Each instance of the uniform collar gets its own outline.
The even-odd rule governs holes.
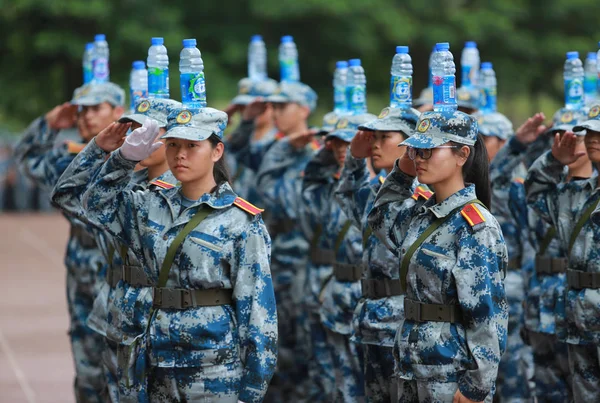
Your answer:
[[[471,184],[452,195],[440,203],[436,204],[435,195],[425,202],[424,207],[429,210],[438,218],[445,217],[457,208],[462,206],[473,200],[477,199],[474,185]]]

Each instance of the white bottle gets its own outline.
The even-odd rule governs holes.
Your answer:
[[[148,87],[149,97],[162,98],[169,98],[169,61],[166,47],[164,45],[164,39],[160,37],[151,39],[151,45],[148,51],[147,65],[148,69]]]
[[[135,110],[135,106],[139,99],[148,97],[148,72],[145,66],[145,61],[134,61],[132,64],[132,70],[130,76],[130,89],[131,111]]]
[[[412,104],[412,77],[413,71],[412,60],[409,54],[409,46],[397,46],[395,55],[392,62],[391,70],[390,93],[390,106],[394,108],[411,108]]]
[[[298,62],[298,52],[292,36],[283,36],[281,39],[281,43],[279,47],[280,80],[282,82],[299,82],[300,78]]]
[[[92,61],[93,77],[92,81],[95,83],[101,83],[108,82],[110,78],[109,75],[109,48],[104,34],[97,34],[95,37]]]
[[[200,51],[196,46],[196,39],[183,39],[183,48],[180,54],[180,64],[179,62],[181,96],[182,102],[186,107],[196,109],[206,107],[206,92],[203,60],[202,60]]]
[[[461,83],[462,87],[469,89],[476,87],[479,74],[480,60],[480,54],[476,42],[470,41],[466,42],[461,55],[461,64],[462,78]]]
[[[267,79],[267,54],[266,47],[261,35],[254,35],[251,39],[248,50],[248,77],[254,81],[262,81]]]

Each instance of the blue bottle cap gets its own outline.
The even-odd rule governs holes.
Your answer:
[[[184,49],[185,48],[189,48],[196,47],[197,42],[196,39],[185,39],[182,41]]]
[[[361,60],[359,59],[350,59],[349,62],[349,66],[352,67],[357,66],[361,66]]]
[[[154,37],[152,38],[151,39],[151,45],[163,45],[164,43],[164,38],[160,37]]]
[[[336,64],[336,68],[347,68],[348,66],[348,62],[346,61],[337,61]]]
[[[288,35],[281,37],[281,42],[284,43],[291,43],[295,40],[293,40],[293,36]]]
[[[596,60],[597,60],[597,53],[595,52],[588,52],[587,59]]]
[[[481,67],[482,71],[484,69],[493,69],[493,64],[490,62],[485,62],[481,63]]]
[[[576,51],[570,51],[572,52],[567,52],[566,56],[568,60],[573,59],[579,58],[579,53]]]
[[[407,46],[396,46],[396,54],[408,54],[409,52],[409,47]]]
[[[251,38],[251,42],[256,42],[263,41],[263,39],[261,35],[253,35]]]
[[[466,42],[465,43],[465,48],[477,48],[477,46],[476,42],[472,41],[468,41]]]
[[[86,43],[85,50],[92,50],[94,47],[94,43],[92,42],[88,43]]]
[[[132,64],[133,69],[140,70],[145,69],[145,62],[143,61],[134,61]]]
[[[437,43],[436,46],[436,50],[449,50],[450,48],[450,44],[448,42],[445,42],[441,43]]]
[[[106,38],[105,34],[98,34],[96,35],[95,36],[95,41],[105,41],[106,39]]]

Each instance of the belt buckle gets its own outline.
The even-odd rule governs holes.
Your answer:
[[[417,302],[410,300],[406,300],[405,298],[405,302],[409,302],[404,305],[405,311],[405,316],[409,319],[417,322],[421,322],[421,305]]]
[[[155,299],[155,302],[159,307],[169,309],[182,309],[182,299],[180,290],[176,289],[166,288],[158,288],[160,289],[155,289],[154,296],[155,297],[159,295],[158,303]]]

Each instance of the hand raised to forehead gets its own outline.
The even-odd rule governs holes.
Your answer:
[[[546,116],[542,113],[536,113],[535,115],[527,119],[515,132],[515,136],[520,143],[524,145],[531,144],[542,134],[549,128],[543,124]]]
[[[561,136],[558,132],[555,136],[554,141],[552,148],[552,154],[558,161],[564,165],[568,165],[576,161],[581,157],[585,155],[586,153],[582,151],[578,152],[574,151],[576,150],[577,138],[573,132],[567,131]]]
[[[126,139],[120,150],[123,157],[128,160],[138,162],[147,158],[164,144],[156,141],[159,135],[159,127],[158,122],[153,119],[146,119],[143,126],[133,131]]]
[[[372,152],[372,143],[374,135],[374,132],[368,131],[358,131],[356,135],[353,139],[350,146],[352,156],[355,158],[360,159],[366,158],[371,156]]]
[[[112,152],[119,148],[123,143],[127,131],[131,127],[131,123],[122,123],[114,122],[107,127],[103,130],[95,137],[95,141],[98,146],[99,147],[106,152]]]

